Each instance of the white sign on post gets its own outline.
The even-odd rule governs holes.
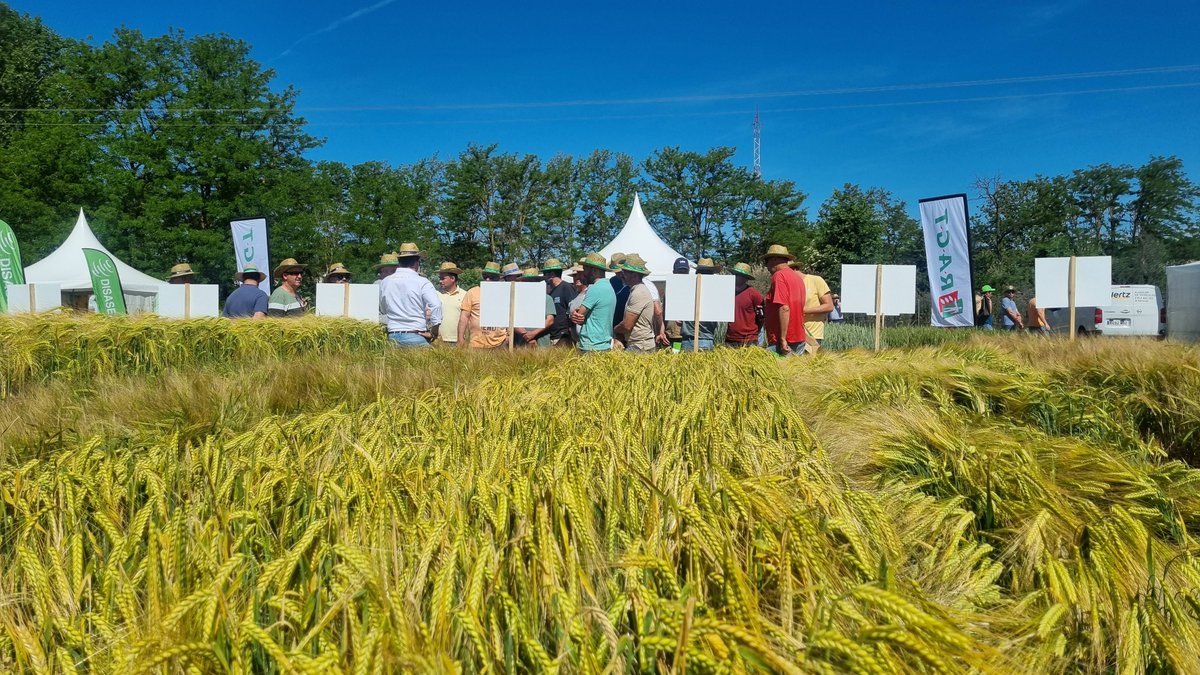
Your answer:
[[[164,317],[175,318],[205,318],[218,316],[218,297],[219,285],[186,284],[184,285],[170,285],[160,288],[157,294],[157,314]]]
[[[13,314],[18,313],[43,312],[59,308],[61,304],[61,285],[54,283],[38,283],[34,284],[7,285],[8,313]]]
[[[1107,306],[1111,303],[1112,284],[1111,279],[1111,257],[1106,256],[1076,257],[1075,307]],[[1063,308],[1069,306],[1069,277],[1070,257],[1065,257],[1035,259],[1035,295],[1038,301],[1038,306],[1044,308]]]
[[[880,299],[882,314],[890,316],[915,313],[915,295],[916,267],[909,265],[883,265]],[[842,265],[841,281],[842,285],[841,300],[842,313],[862,313],[875,316],[876,310],[876,265]]]
[[[732,322],[734,318],[735,286],[735,277],[731,275],[712,275],[681,274],[666,276],[666,296],[664,302],[664,320],[695,322],[696,283],[697,275],[703,278],[700,284],[700,322]]]
[[[480,326],[491,328],[508,328],[510,316],[510,293],[514,299],[512,319],[514,328],[538,329],[544,326],[546,318],[546,286],[544,282],[490,282],[486,281],[481,283],[480,309]]]
[[[341,284],[320,283],[316,285],[316,316],[345,317],[376,322],[380,322],[380,303],[379,286],[375,284]]]

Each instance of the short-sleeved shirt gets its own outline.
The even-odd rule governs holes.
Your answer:
[[[613,327],[623,320],[625,309],[631,289],[625,284],[621,278],[616,276],[607,279],[615,295],[616,304],[614,308]]]
[[[656,344],[653,322],[654,318],[654,299],[645,284],[639,284],[631,290],[625,309],[626,314],[632,313],[638,316],[629,334],[625,347],[645,351],[654,351]]]
[[[804,274],[803,276],[806,292],[805,307],[821,304],[821,297],[832,292],[826,281],[820,275]],[[825,324],[829,317],[828,313],[805,314],[805,327],[809,337],[816,340],[823,340]]]
[[[1014,300],[1006,296],[1001,300],[1002,312],[1002,327],[1006,328],[1015,326],[1015,321],[1010,317],[1009,311],[1014,315],[1019,315],[1019,310]]]
[[[380,283],[380,309],[386,320],[386,324],[388,332],[415,331],[426,331],[430,325],[438,326],[443,323],[442,304],[437,292],[430,281],[417,273],[414,269],[401,267]]]
[[[229,318],[251,318],[259,312],[267,315],[269,302],[267,293],[257,285],[241,284],[227,297],[222,316]]]
[[[779,308],[786,305],[790,308],[789,323],[785,340],[790,344],[805,342],[806,338],[804,323],[804,305],[806,296],[805,285],[801,276],[789,268],[785,267],[772,274],[770,289],[765,299],[766,307],[766,320],[765,325],[768,342],[773,345],[778,344],[780,336]]]
[[[728,327],[725,341],[740,343],[757,342],[760,328],[759,321],[759,313],[762,309],[764,300],[762,294],[753,287],[747,286],[742,291],[735,294],[734,313],[734,320]]]
[[[598,280],[589,286],[585,299],[581,305],[589,313],[580,331],[579,349],[583,351],[604,351],[611,350],[612,342],[613,316],[617,306],[617,296],[612,286],[604,280]]]
[[[548,295],[552,302],[555,310],[555,319],[552,327],[546,336],[554,338],[558,338],[570,335],[573,325],[570,320],[570,302],[575,299],[577,293],[572,284],[563,281],[549,290]]]
[[[446,343],[453,344],[457,343],[457,329],[460,317],[462,300],[467,291],[458,286],[454,293],[447,294],[439,291],[438,295],[442,305],[442,328],[439,333],[439,340]]]
[[[479,322],[480,318],[480,308],[481,286],[476,286],[467,291],[463,298],[460,311],[468,314],[469,318],[468,330],[470,347],[486,349],[498,347],[504,344],[507,340],[507,328],[481,327]]]
[[[271,294],[268,301],[268,317],[299,317],[305,313],[306,305],[300,297],[287,290],[282,286],[278,286]]]

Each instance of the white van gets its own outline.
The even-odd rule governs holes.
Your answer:
[[[1101,308],[1103,315],[1102,324],[1097,327],[1104,336],[1151,336],[1160,337],[1166,335],[1166,314],[1160,290],[1154,285],[1113,285],[1110,304]]]

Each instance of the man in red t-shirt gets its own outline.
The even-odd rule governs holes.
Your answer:
[[[726,346],[738,348],[757,345],[760,331],[764,319],[763,297],[759,291],[748,285],[748,281],[754,277],[747,263],[737,263],[732,269],[735,279],[735,296],[734,319],[728,326],[725,340]]]
[[[764,257],[764,262],[772,274],[770,288],[766,297],[766,326],[767,348],[782,356],[797,356],[805,353],[804,307],[806,298],[806,291],[803,278],[791,270],[787,264],[796,258],[783,245],[771,245]]]

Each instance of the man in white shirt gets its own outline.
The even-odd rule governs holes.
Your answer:
[[[420,274],[421,253],[415,244],[404,243],[397,255],[397,269],[393,274],[383,279],[380,284],[380,310],[385,321],[389,338],[396,345],[402,347],[428,347],[437,334],[442,321],[442,306],[441,301],[432,283]]]

